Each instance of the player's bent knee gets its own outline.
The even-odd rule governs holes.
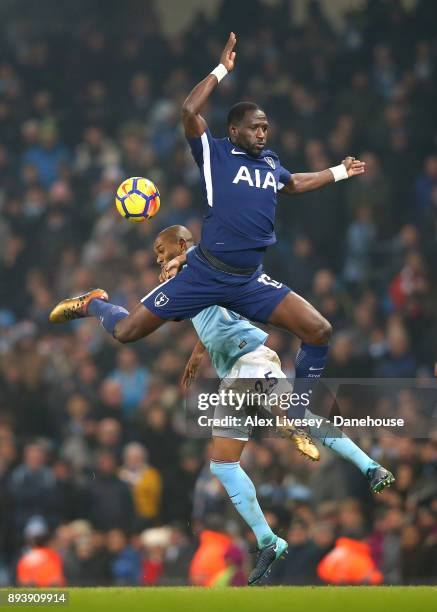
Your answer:
[[[133,340],[130,340],[128,335],[123,331],[118,331],[115,327],[113,337],[119,342],[123,344],[131,342]]]
[[[113,334],[115,339],[119,342],[123,344],[129,343],[137,340],[140,338],[133,325],[127,325],[123,322],[127,319],[124,319],[119,321],[116,325],[114,329],[114,333]]]
[[[325,319],[323,319],[321,327],[319,334],[320,334],[320,343],[323,344],[327,344],[330,342],[332,335],[332,325]]]
[[[329,344],[332,334],[332,325],[323,317],[321,315],[317,322],[311,335],[310,343],[317,345],[324,345]]]

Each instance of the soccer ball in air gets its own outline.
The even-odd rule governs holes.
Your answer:
[[[160,194],[155,184],[151,181],[145,178],[139,177],[132,177],[123,181],[118,188],[115,201],[118,212],[122,216],[130,221],[137,222],[143,221],[152,217],[158,212],[160,205]]]

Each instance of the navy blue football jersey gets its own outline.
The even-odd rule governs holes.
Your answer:
[[[244,267],[259,264],[266,247],[276,242],[274,227],[277,192],[290,181],[291,173],[281,166],[278,156],[270,150],[264,149],[259,157],[254,157],[232,143],[229,138],[215,139],[208,128],[200,138],[188,139],[194,159],[199,167],[201,174],[206,207],[202,231],[201,244],[218,257],[236,267]]]

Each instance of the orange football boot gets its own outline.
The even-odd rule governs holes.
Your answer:
[[[280,425],[276,427],[278,432],[283,437],[291,440],[294,444],[297,450],[304,456],[313,461],[320,461],[320,454],[319,450],[313,441],[310,435],[303,430],[292,425]]]
[[[60,302],[54,307],[49,316],[50,323],[62,323],[81,318],[87,317],[88,315],[87,311],[90,301],[94,299],[100,299],[108,302],[108,295],[106,291],[102,289],[94,289],[84,294],[76,297],[68,298]]]

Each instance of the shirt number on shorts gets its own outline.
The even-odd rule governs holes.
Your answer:
[[[283,284],[279,282],[274,280],[266,274],[264,273],[258,277],[257,281],[266,285],[271,286],[277,289],[281,288]]]
[[[255,390],[259,393],[265,393],[269,395],[277,384],[278,383],[278,379],[272,376],[269,376],[273,373],[271,371],[264,373],[264,377],[266,381],[266,385],[264,388],[264,381],[261,379],[257,380],[254,385]]]

